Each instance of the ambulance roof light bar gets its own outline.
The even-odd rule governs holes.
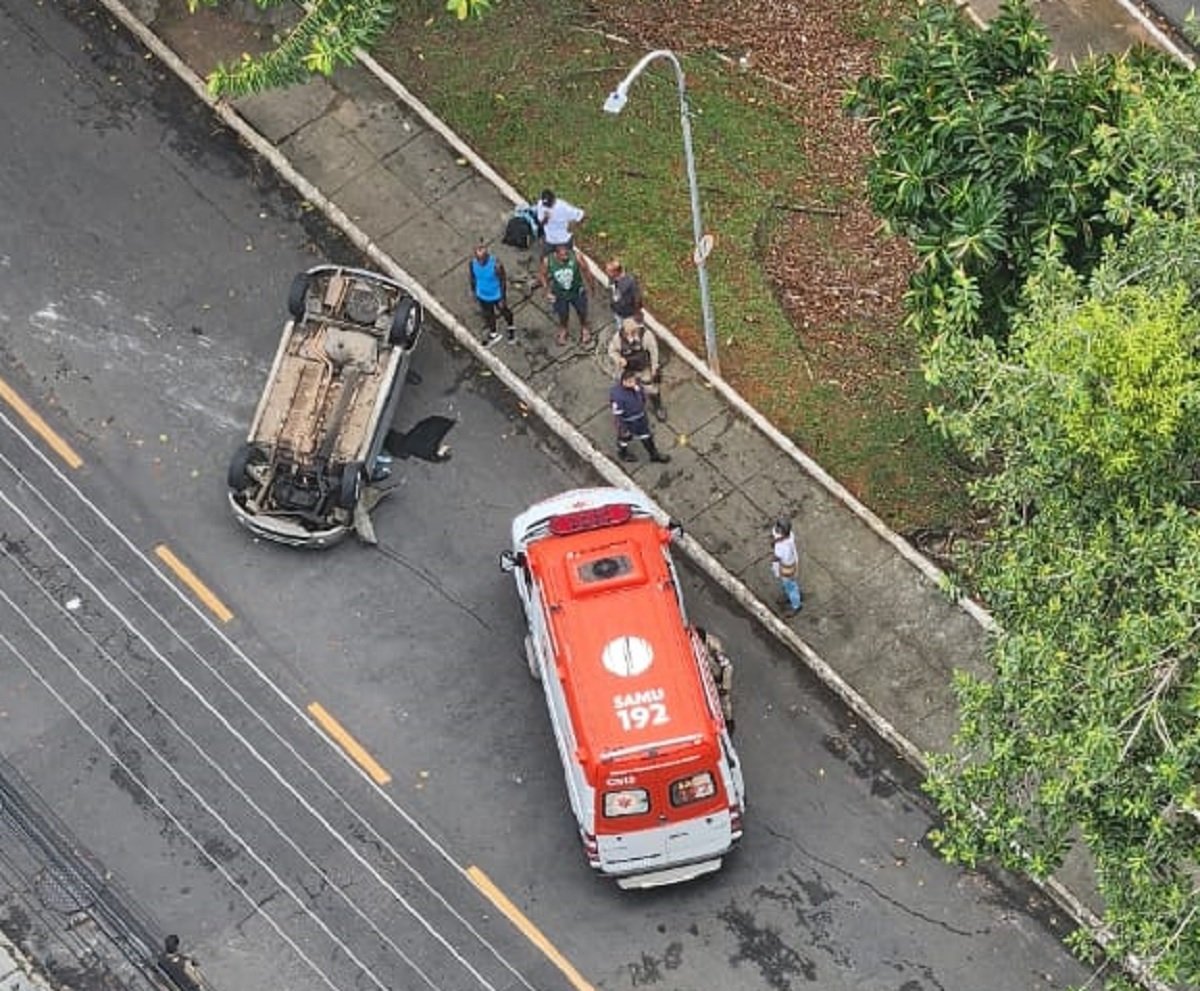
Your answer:
[[[608,504],[598,507],[580,510],[554,516],[549,520],[549,531],[555,536],[565,536],[590,530],[627,523],[632,517],[632,507],[628,504]]]

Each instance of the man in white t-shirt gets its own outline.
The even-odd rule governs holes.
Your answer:
[[[550,255],[558,245],[573,246],[573,238],[572,225],[583,223],[585,215],[583,210],[556,195],[552,189],[544,189],[535,212],[542,229],[544,242],[543,255]]]
[[[786,605],[784,616],[791,619],[801,611],[803,603],[803,597],[798,578],[798,551],[791,525],[788,521],[780,519],[772,527],[773,551],[772,570],[775,577],[779,580],[783,594],[780,605]]]

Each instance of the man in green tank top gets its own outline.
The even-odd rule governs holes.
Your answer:
[[[560,326],[555,341],[560,346],[567,344],[569,314],[572,307],[578,313],[581,327],[580,343],[584,346],[590,344],[592,339],[588,321],[588,289],[595,290],[594,281],[589,270],[582,262],[578,252],[572,246],[556,245],[554,252],[542,259],[540,274],[540,280]]]

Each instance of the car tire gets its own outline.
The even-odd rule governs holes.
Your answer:
[[[524,642],[527,665],[530,676],[535,680],[540,681],[541,678],[537,663],[537,659],[531,635],[525,635]]]
[[[343,467],[339,482],[338,497],[338,507],[352,511],[359,501],[363,482],[364,466],[362,462],[350,462]]]
[[[311,284],[311,278],[308,272],[303,272],[294,277],[288,296],[288,311],[295,320],[299,320],[304,317],[307,307],[307,299]]]
[[[422,312],[421,308],[415,299],[406,296],[399,301],[395,310],[389,334],[389,342],[394,346],[399,346],[406,350],[411,349],[417,343],[422,321]]]
[[[227,474],[227,484],[231,490],[239,492],[243,490],[251,480],[247,470],[252,465],[266,464],[267,456],[260,446],[247,442],[240,445],[231,459]]]

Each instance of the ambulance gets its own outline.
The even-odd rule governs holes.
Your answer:
[[[515,518],[512,525],[512,549],[501,554],[501,569],[513,574],[528,626],[524,649],[530,673],[541,682],[566,780],[568,796],[588,863],[601,875],[613,877],[622,888],[650,888],[684,881],[716,871],[742,836],[745,792],[741,766],[725,723],[703,643],[688,624],[680,584],[667,546],[681,529],[661,524],[648,499],[640,493],[613,488],[574,490],[536,504]]]

